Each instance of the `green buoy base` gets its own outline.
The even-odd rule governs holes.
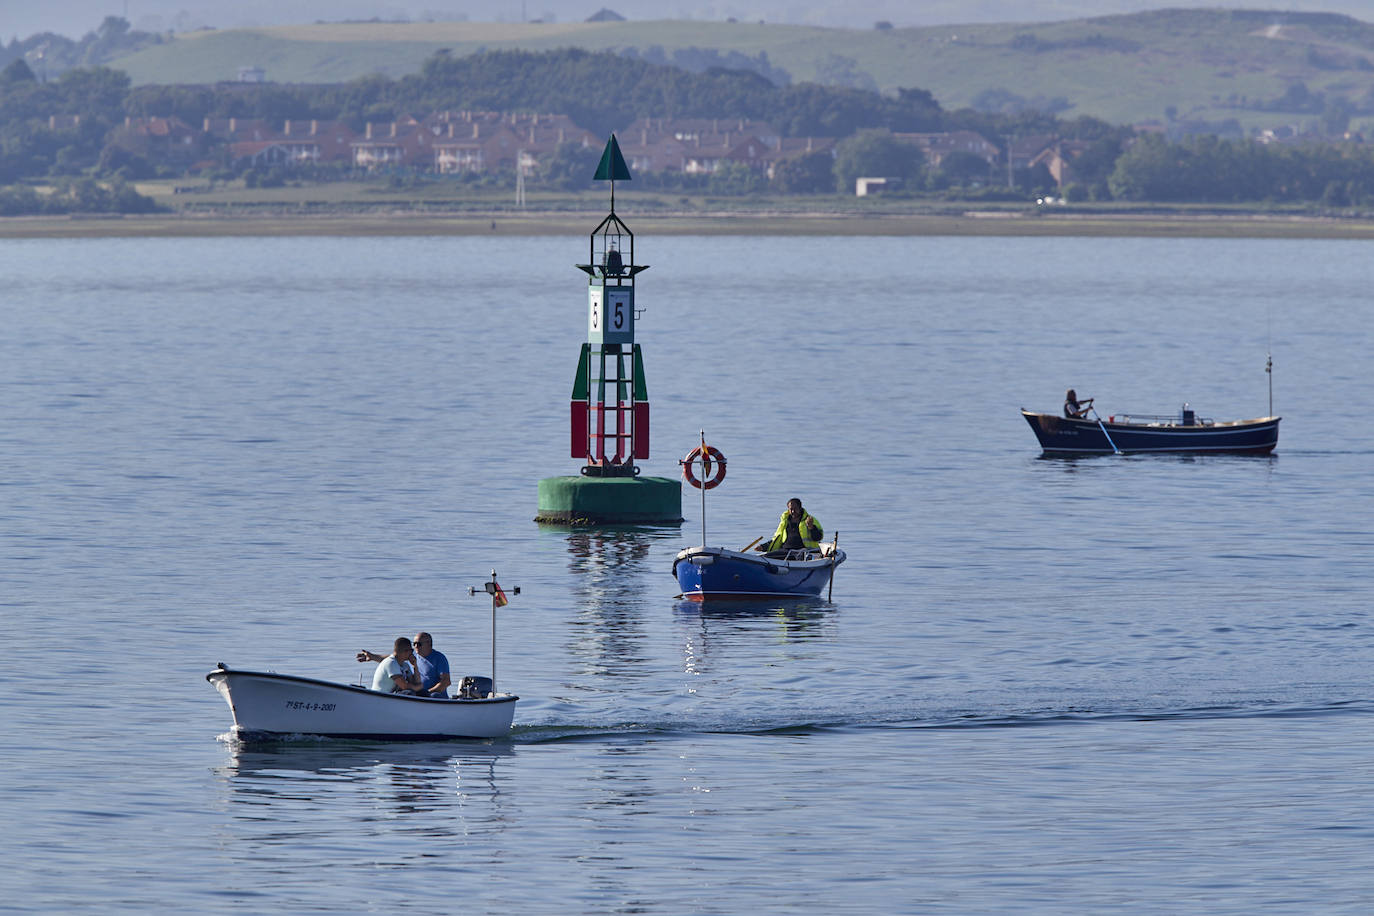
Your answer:
[[[576,526],[654,524],[675,525],[683,523],[681,503],[681,484],[680,480],[657,477],[604,478],[577,476],[558,476],[539,480],[538,488],[538,514],[534,520],[539,523]]]

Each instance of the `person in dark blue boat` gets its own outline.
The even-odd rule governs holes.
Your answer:
[[[1084,418],[1092,407],[1094,399],[1090,397],[1080,401],[1074,389],[1070,388],[1066,393],[1064,408],[1064,417],[1069,418]]]
[[[410,660],[419,676],[422,687],[416,692],[420,695],[438,698],[446,698],[451,679],[449,662],[444,654],[433,648],[433,640],[431,634],[421,631],[414,639],[414,654]],[[360,650],[355,657],[360,663],[369,661],[380,662],[384,657],[368,650]]]
[[[821,524],[804,509],[800,499],[793,498],[788,501],[787,508],[782,514],[778,527],[771,539],[759,545],[758,550],[767,552],[795,550],[818,547],[820,540],[824,533]]]

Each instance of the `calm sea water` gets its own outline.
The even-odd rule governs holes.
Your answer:
[[[0,363],[0,600],[10,660],[0,675],[0,793],[9,827],[0,843],[0,909],[22,911],[635,913],[1366,912],[1373,906],[1374,622],[1371,618],[1374,488],[1373,257],[1362,242],[1079,239],[643,238],[640,329],[654,414],[650,474],[672,476],[701,431],[730,458],[730,476],[707,504],[707,541],[739,546],[772,528],[786,498],[798,495],[851,552],[828,601],[698,606],[676,601],[671,556],[703,535],[697,492],[685,492],[682,529],[571,532],[534,526],[537,479],[577,471],[565,454],[567,403],[585,325],[584,238],[292,239],[4,241]],[[228,739],[229,711],[203,678],[216,662],[350,681],[368,673],[352,654],[428,628],[461,673],[488,671],[489,604],[466,593],[494,570],[523,593],[500,616],[499,686],[522,695],[510,741],[399,745],[321,740],[243,747]],[[1242,418],[1268,413],[1265,353],[1272,348],[1280,443],[1273,457],[1042,459],[1017,407],[1058,410],[1066,386],[1095,397],[1101,413],[1173,413],[1185,400],[1206,417]]]

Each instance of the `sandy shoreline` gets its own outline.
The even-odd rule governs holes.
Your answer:
[[[858,235],[887,236],[1073,236],[1374,239],[1374,220],[1281,215],[1197,215],[969,212],[958,215],[897,215],[722,213],[707,215],[637,215],[630,211],[620,214],[639,235],[724,235],[805,236]],[[197,216],[161,215],[112,217],[0,217],[0,238],[197,237],[228,237],[239,236],[586,235],[603,214],[566,212],[439,215],[425,214]]]

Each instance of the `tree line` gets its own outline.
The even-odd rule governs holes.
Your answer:
[[[105,67],[73,68],[46,82],[19,57],[0,70],[0,186],[39,180],[128,179],[153,175],[156,164],[140,162],[110,141],[111,132],[128,117],[175,116],[194,126],[209,118],[341,120],[360,133],[366,123],[441,110],[504,110],[561,113],[597,134],[609,134],[640,118],[744,118],[772,123],[783,136],[838,139],[834,153],[800,155],[779,165],[772,181],[736,168],[700,181],[713,193],[851,193],[856,174],[903,178],[908,193],[1027,197],[1054,187],[1046,171],[1020,171],[1008,189],[1005,172],[970,154],[951,154],[937,170],[924,161],[918,149],[893,137],[895,133],[972,130],[1004,150],[1014,137],[1045,135],[1076,141],[1070,199],[1181,202],[1305,202],[1330,206],[1363,206],[1374,202],[1374,153],[1361,144],[1271,145],[1201,136],[1174,142],[1088,117],[1068,119],[1036,111],[1005,113],[943,109],[928,91],[906,87],[891,95],[808,83],[776,85],[754,70],[712,66],[699,73],[615,53],[567,49],[550,52],[500,51],[458,57],[442,51],[425,61],[419,73],[395,79],[375,75],[333,85],[222,84],[133,87],[125,74]],[[643,176],[652,183],[689,183],[696,178]],[[549,174],[575,174],[564,160]],[[10,209],[32,198],[9,193]],[[139,202],[116,195],[126,206]]]
[[[21,40],[15,36],[7,45],[0,41],[0,70],[17,60],[32,60],[40,79],[56,78],[69,69],[100,66],[112,58],[165,42],[162,35],[132,29],[127,19],[108,15],[97,29],[76,40],[51,32],[38,33]]]

